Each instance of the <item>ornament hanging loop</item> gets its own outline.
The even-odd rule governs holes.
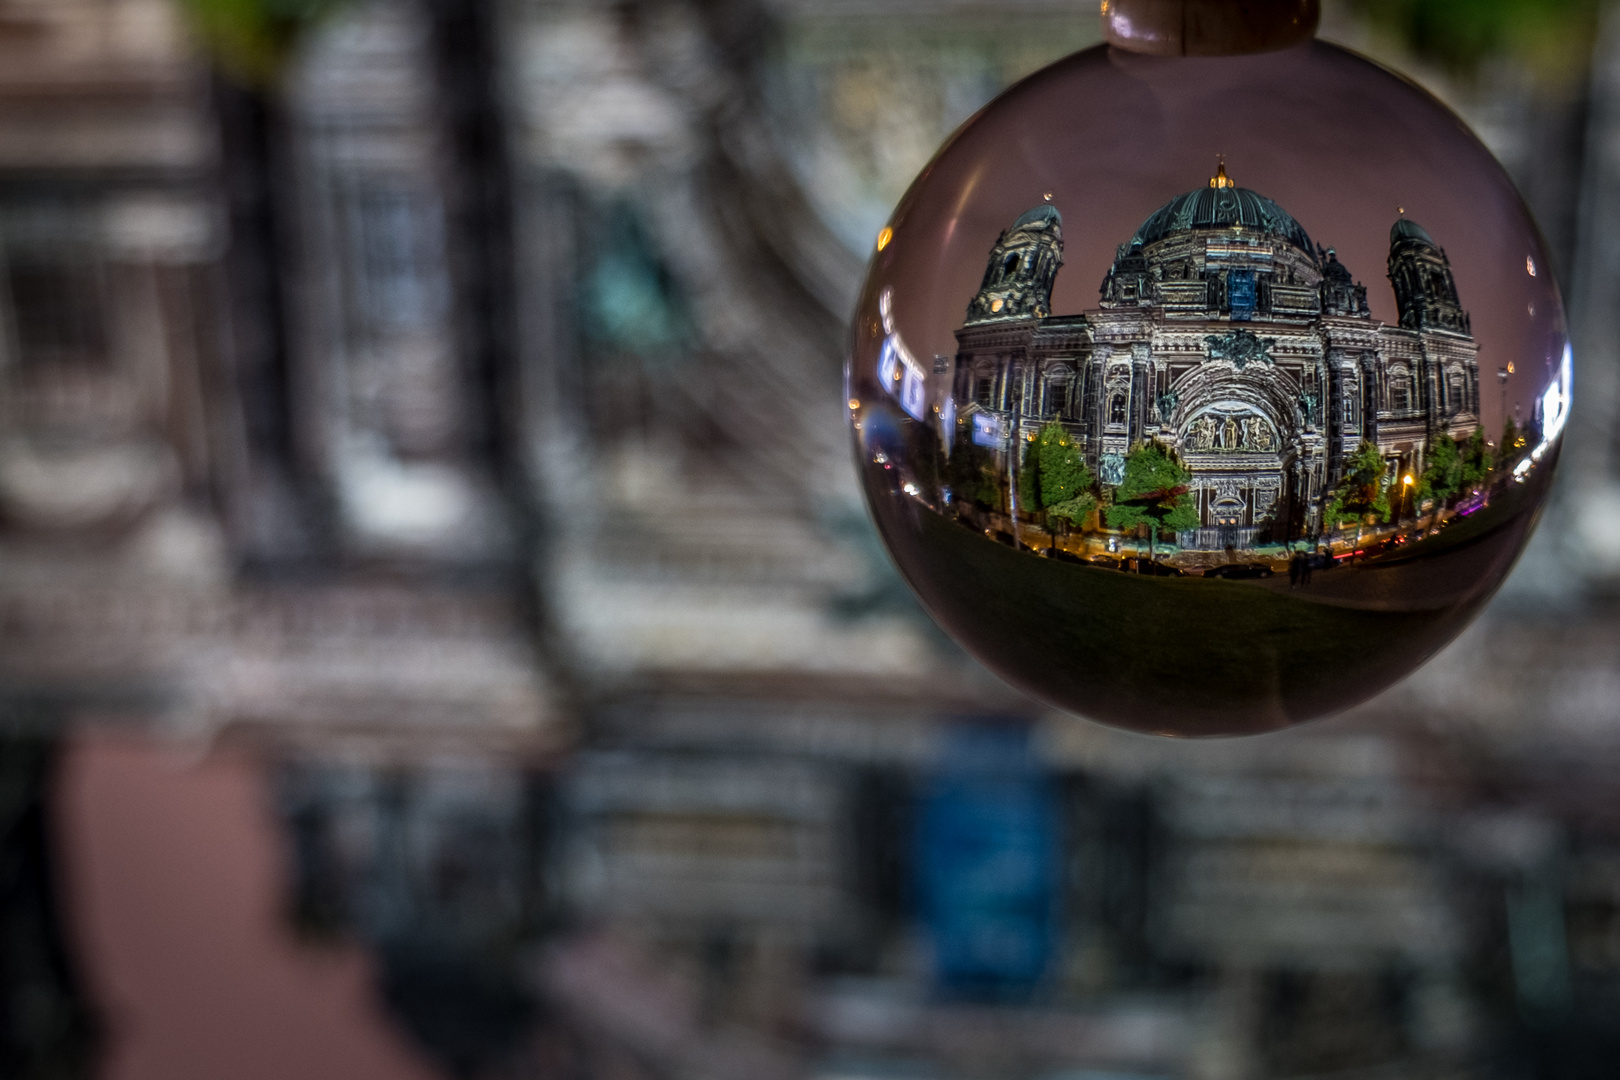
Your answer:
[[[1302,44],[1314,37],[1320,18],[1320,0],[1101,0],[1101,19],[1107,43],[1130,52],[1162,56],[1228,56],[1276,51]]]

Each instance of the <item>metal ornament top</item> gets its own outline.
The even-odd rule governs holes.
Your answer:
[[[1161,56],[1221,56],[1271,52],[1303,44],[1314,37],[1320,18],[1320,0],[1102,0],[1101,13],[1104,35],[1110,45],[1133,52]]]

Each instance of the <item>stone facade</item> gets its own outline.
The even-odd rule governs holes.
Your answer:
[[[1478,351],[1445,252],[1416,224],[1402,217],[1392,229],[1389,273],[1401,315],[1397,326],[1373,318],[1365,293],[1332,249],[1315,245],[1302,227],[1273,201],[1234,184],[1222,168],[1208,186],[1181,195],[1150,216],[1118,253],[1101,289],[1099,307],[1081,315],[1049,315],[1050,296],[1063,248],[1061,215],[1049,204],[1028,212],[996,241],[983,283],[959,332],[953,393],[965,426],[976,412],[994,414],[998,430],[1028,436],[1045,423],[1059,421],[1082,442],[1088,462],[1105,483],[1117,481],[1124,455],[1141,440],[1157,440],[1176,449],[1192,473],[1203,525],[1183,540],[1199,549],[1312,535],[1321,529],[1321,505],[1343,477],[1346,460],[1364,440],[1374,442],[1394,469],[1420,466],[1429,439],[1468,437],[1479,425]]]

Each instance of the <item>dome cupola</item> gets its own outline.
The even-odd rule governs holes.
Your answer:
[[[1284,240],[1308,254],[1315,250],[1307,233],[1292,216],[1271,200],[1251,190],[1236,186],[1221,163],[1209,184],[1178,196],[1150,215],[1137,231],[1132,242],[1147,247],[1180,232],[1209,229],[1247,228]]]

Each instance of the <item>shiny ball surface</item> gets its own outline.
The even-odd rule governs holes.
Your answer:
[[[1457,635],[1501,583],[1526,541],[1548,490],[1570,404],[1570,361],[1562,303],[1537,229],[1501,167],[1453,113],[1411,84],[1348,52],[1318,41],[1285,51],[1223,58],[1158,58],[1102,47],[1071,56],[1017,84],[967,123],[924,170],[880,234],[855,318],[845,380],[856,458],[873,517],[900,570],[931,614],[966,649],[1011,684],[1048,704],[1108,724],[1170,736],[1232,735],[1276,729],[1353,706],[1405,676]]]

